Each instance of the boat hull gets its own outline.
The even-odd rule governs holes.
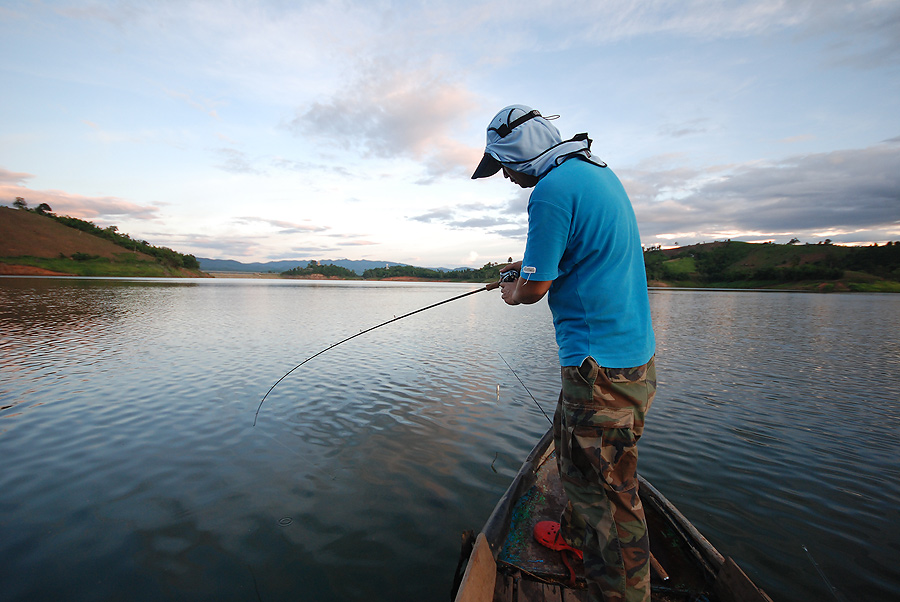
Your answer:
[[[564,563],[561,554],[538,544],[532,536],[534,523],[544,520],[558,520],[567,500],[558,475],[551,431],[547,432],[529,454],[510,486],[498,502],[481,532],[464,544],[465,571],[458,569],[458,588],[454,596],[457,602],[506,602],[551,600],[566,601],[589,600],[580,560],[570,563],[576,574],[575,584],[571,583],[569,568]],[[730,558],[723,557],[701,533],[656,488],[639,476],[640,495],[647,517],[651,546],[651,584],[653,601],[708,600],[712,602],[771,602],[770,598],[752,582]]]

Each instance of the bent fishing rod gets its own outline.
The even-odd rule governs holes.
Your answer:
[[[519,275],[514,269],[501,274],[500,280],[488,284],[483,287],[430,305],[391,319],[345,338],[316,353],[302,361],[276,381],[265,394],[260,402],[255,414],[253,425],[255,427],[262,406],[267,397],[271,392],[279,383],[296,370],[311,360],[341,344],[386,325],[427,310],[483,291],[489,291],[498,288],[502,282],[511,282],[517,280]]]

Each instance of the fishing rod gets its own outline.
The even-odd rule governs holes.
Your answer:
[[[289,375],[309,361],[343,343],[381,327],[413,315],[433,308],[474,294],[480,292],[493,290],[499,287],[502,282],[511,282],[517,280],[519,275],[517,271],[511,270],[501,274],[500,280],[488,284],[483,287],[430,305],[391,319],[350,336],[318,352],[304,360],[286,373],[273,384],[265,394],[260,402],[255,414],[253,425],[255,427],[261,407],[269,394],[277,385]]]
[[[502,355],[498,353],[498,354],[529,395],[535,404],[544,416],[552,426],[553,424],[552,420],[549,417],[528,388],[515,371],[505,359]]]

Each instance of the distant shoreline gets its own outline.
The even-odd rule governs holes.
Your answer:
[[[652,279],[648,284],[649,289],[690,290],[716,290],[825,293],[840,292],[871,292],[894,293],[900,292],[894,288],[886,287],[880,290],[860,290],[853,286],[842,282],[808,283],[804,286],[796,283],[757,287],[747,286],[737,286],[733,283],[718,283],[712,285],[694,282],[685,282],[671,283]],[[216,279],[252,279],[283,280],[369,282],[423,282],[485,284],[472,280],[432,279],[406,276],[396,276],[378,279],[350,278],[313,274],[302,276],[285,276],[272,272],[243,272],[211,271],[203,273],[204,277]],[[40,277],[104,278],[106,276],[90,276],[52,271],[40,267],[17,264],[8,264],[0,262],[0,276]]]
[[[53,271],[33,266],[0,263],[0,275],[25,276],[70,276],[71,274]]]
[[[206,273],[215,278],[245,278],[268,279],[281,279],[280,275],[276,273],[241,272],[231,272],[207,271]]]
[[[437,282],[460,283],[470,283],[479,284],[470,280],[462,280],[443,279],[439,280],[424,278],[401,276],[390,277],[378,279],[352,278],[346,278],[338,276],[325,276],[318,274],[312,274],[304,276],[282,276],[281,274],[269,272],[242,272],[210,271],[206,273],[215,278],[221,278],[226,279],[230,278],[239,279],[244,278],[294,280],[339,281],[346,281],[351,282],[355,281],[378,282],[394,281],[399,282]]]

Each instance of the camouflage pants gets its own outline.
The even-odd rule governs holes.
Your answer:
[[[649,543],[644,512],[638,493],[637,468],[637,443],[642,434],[645,416],[655,395],[656,377],[654,360],[636,368],[602,368],[590,357],[580,366],[562,366],[562,390],[554,418],[554,437],[559,471],[569,502],[561,520],[563,537],[572,545],[583,550],[585,573],[592,599],[607,602],[650,602]]]

